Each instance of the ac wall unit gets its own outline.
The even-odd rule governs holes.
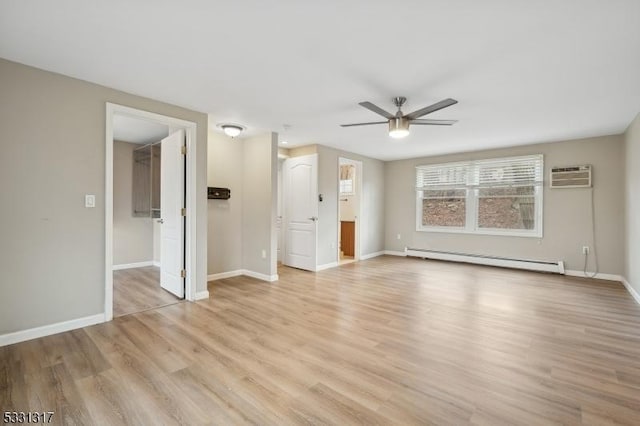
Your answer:
[[[578,188],[591,187],[592,183],[592,169],[591,165],[583,165],[579,166],[557,167],[551,168],[550,181],[550,188]]]

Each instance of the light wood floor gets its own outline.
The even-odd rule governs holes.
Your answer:
[[[180,302],[181,300],[160,287],[160,270],[158,267],[151,266],[145,267],[113,271],[113,313],[114,317],[125,315]]]
[[[57,423],[94,424],[449,424],[453,425],[640,424],[640,309],[620,284],[607,282],[483,267],[385,256],[313,274],[283,267],[279,269],[280,281],[271,284],[242,276],[209,283],[210,299],[195,303],[182,303],[119,318],[109,323],[0,348],[0,407],[4,410],[54,410]]]

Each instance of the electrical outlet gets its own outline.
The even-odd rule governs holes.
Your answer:
[[[397,240],[401,240],[401,235],[399,232],[397,235]]]
[[[86,196],[85,194],[85,207],[88,208],[95,208],[96,206],[96,200],[95,195],[91,194],[87,194]]]
[[[261,255],[262,255],[262,259],[266,259],[267,255],[266,250],[263,249]]]
[[[589,254],[590,250],[589,246],[583,246],[582,249],[582,254],[587,255]]]

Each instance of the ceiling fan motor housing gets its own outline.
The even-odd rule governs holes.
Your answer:
[[[396,117],[389,120],[389,136],[396,138],[400,138],[408,135],[409,129],[410,120],[404,117]]]

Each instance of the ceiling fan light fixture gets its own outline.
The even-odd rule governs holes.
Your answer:
[[[405,137],[409,135],[409,121],[403,117],[397,117],[389,120],[389,136],[395,139],[400,139]]]
[[[237,124],[221,124],[217,126],[222,129],[226,135],[232,138],[234,138],[240,134],[241,132],[245,130],[245,127]]]

